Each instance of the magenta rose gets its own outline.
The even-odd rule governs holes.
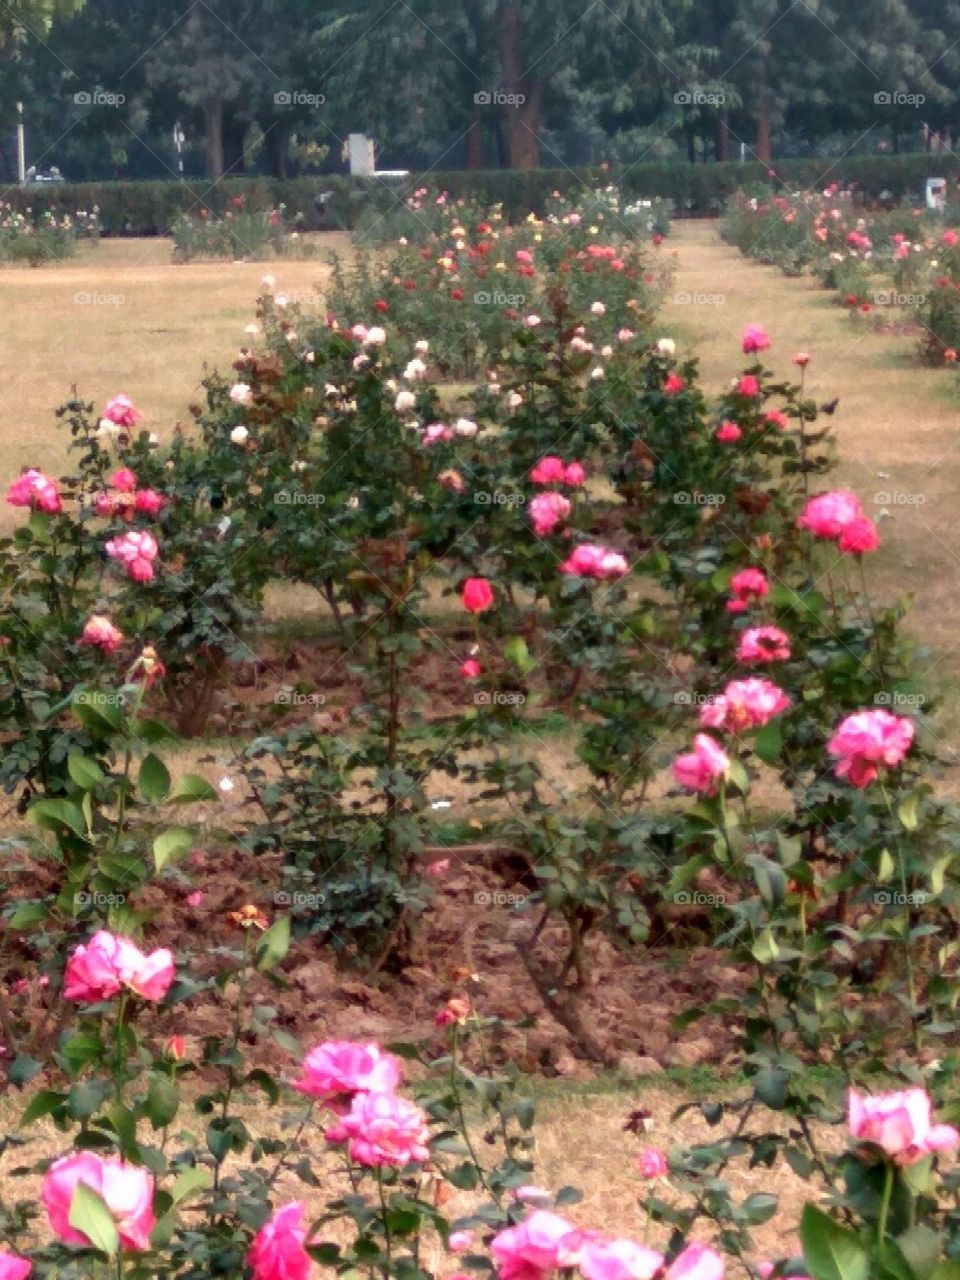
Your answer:
[[[892,768],[901,764],[912,744],[915,734],[913,722],[905,717],[899,717],[885,710],[877,709],[852,714],[843,720],[828,743],[827,750],[837,761],[834,771],[838,777],[848,779],[853,786],[863,789],[875,780],[881,766]]]
[[[490,1243],[490,1251],[495,1259],[500,1280],[538,1280],[557,1268],[559,1248],[564,1237],[575,1230],[565,1218],[546,1210],[537,1210],[521,1223],[497,1234]]]
[[[344,1041],[328,1041],[317,1046],[306,1055],[302,1065],[300,1077],[292,1086],[304,1094],[326,1103],[333,1101],[348,1102],[355,1094],[363,1092],[390,1093],[401,1083],[402,1069],[399,1060],[373,1043],[360,1043]]]
[[[424,1114],[416,1105],[391,1093],[355,1093],[349,1110],[338,1123],[326,1131],[326,1139],[333,1143],[347,1143],[350,1157],[358,1163],[368,1166],[401,1166],[426,1161],[429,1157],[429,1132]]]
[[[310,1280],[312,1261],[304,1248],[307,1232],[300,1224],[305,1210],[301,1203],[293,1202],[276,1211],[255,1236],[246,1260],[253,1273],[253,1280]]]

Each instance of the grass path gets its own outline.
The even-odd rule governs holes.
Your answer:
[[[778,269],[752,263],[720,240],[716,222],[678,222],[668,242],[678,267],[671,298],[664,310],[662,330],[700,357],[705,389],[714,394],[740,367],[740,335],[747,322],[762,324],[773,339],[767,365],[784,377],[792,376],[791,358],[799,349],[812,353],[806,386],[820,402],[841,398],[833,423],[840,454],[839,481],[855,490],[874,519],[885,509],[893,517],[880,520],[883,548],[868,564],[868,581],[886,602],[911,595],[908,631],[931,652],[918,663],[917,676],[945,700],[939,723],[945,739],[960,746],[960,535],[955,514],[960,486],[960,388],[953,372],[928,369],[917,362],[915,335],[878,329],[875,315],[850,314],[809,278],[785,278]],[[878,495],[897,494],[899,502],[885,505]]]

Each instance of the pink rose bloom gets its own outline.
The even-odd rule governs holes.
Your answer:
[[[873,521],[866,516],[862,516],[852,521],[845,526],[840,535],[838,544],[840,552],[861,556],[877,549],[880,545],[876,526]]]
[[[185,900],[189,906],[195,908],[200,906],[204,900],[206,895],[203,891],[197,890],[188,894]]]
[[[564,1270],[579,1267],[585,1250],[589,1247],[608,1243],[608,1238],[600,1230],[575,1228],[566,1235],[562,1237],[559,1243],[557,1253],[557,1266]]]
[[[558,1265],[558,1250],[563,1237],[575,1230],[567,1220],[549,1211],[537,1209],[522,1223],[498,1233],[490,1243],[490,1251],[496,1260],[500,1280],[540,1280],[545,1273],[555,1270]]]
[[[855,1139],[877,1145],[898,1165],[911,1165],[937,1151],[954,1149],[960,1143],[960,1132],[952,1126],[932,1123],[932,1101],[925,1090],[916,1088],[870,1096],[850,1088],[848,1094],[848,1128]]]
[[[426,1161],[430,1154],[428,1145],[430,1137],[424,1113],[414,1104],[391,1093],[355,1093],[349,1110],[338,1123],[326,1131],[325,1137],[332,1143],[346,1142],[351,1159],[366,1166],[402,1166]]]
[[[737,385],[736,389],[739,394],[746,397],[754,397],[758,395],[760,391],[760,385],[758,379],[752,375],[746,375],[741,377]]]
[[[468,679],[473,679],[479,677],[481,673],[481,667],[479,662],[473,658],[468,658],[461,664],[460,671],[461,675]]]
[[[312,1261],[304,1248],[307,1232],[300,1224],[304,1213],[304,1206],[298,1202],[293,1202],[276,1211],[255,1236],[246,1259],[253,1272],[253,1280],[310,1280]]]
[[[147,955],[129,940],[102,930],[95,934],[88,943],[79,945],[68,960],[65,972],[63,994],[65,999],[87,1002],[96,1002],[111,998],[125,987],[153,1002],[163,999],[172,983],[175,972],[172,954],[168,949],[159,949]]]
[[[129,396],[122,393],[109,400],[104,409],[103,417],[116,425],[128,428],[132,427],[141,419],[142,415],[136,408]]]
[[[715,792],[720,779],[725,778],[730,767],[731,760],[711,735],[698,734],[695,739],[693,751],[677,757],[673,764],[673,773],[678,783],[687,790],[708,794]]]
[[[739,661],[756,662],[784,661],[789,659],[791,655],[789,636],[779,628],[772,626],[748,629],[741,637],[736,655]]]
[[[58,514],[63,510],[57,483],[36,469],[30,469],[10,484],[7,494],[7,501],[10,505],[28,507],[50,514]]]
[[[671,373],[667,377],[664,384],[664,393],[668,395],[676,395],[683,391],[686,385],[684,379],[679,375],[675,373]]]
[[[960,239],[960,235],[955,229],[948,229],[943,233],[942,242],[946,247],[954,247]]]
[[[645,1179],[652,1180],[667,1176],[669,1167],[666,1155],[657,1148],[649,1147],[642,1151],[638,1161],[641,1176]]]
[[[629,565],[622,555],[604,547],[592,544],[583,544],[575,549],[568,559],[561,566],[561,572],[574,576],[594,578],[600,580],[621,577],[629,571]]]
[[[763,571],[752,567],[738,572],[731,580],[730,587],[733,598],[727,602],[726,608],[729,612],[736,613],[744,612],[752,601],[764,598],[769,594],[769,583]]]
[[[462,603],[465,610],[472,613],[484,612],[494,604],[494,595],[492,587],[488,580],[484,578],[468,578],[464,583],[462,590]]]
[[[113,475],[109,477],[107,483],[114,488],[122,492],[131,492],[136,489],[137,483],[137,476],[128,468],[120,468]]]
[[[454,438],[454,433],[450,427],[445,424],[439,423],[433,423],[425,427],[422,438],[422,442],[426,447],[437,443],[448,442]]]
[[[563,483],[565,479],[565,466],[561,458],[552,455],[548,455],[540,460],[530,472],[529,477],[533,483],[541,485],[556,483]]]
[[[736,680],[728,683],[722,695],[702,708],[699,721],[703,727],[722,729],[735,733],[762,726],[791,705],[791,699],[778,686],[765,679],[753,677],[743,680]]]
[[[688,1245],[665,1272],[665,1280],[724,1280],[724,1259],[710,1247],[695,1242]]]
[[[300,1077],[292,1086],[299,1091],[322,1102],[347,1101],[359,1092],[389,1093],[400,1084],[402,1077],[401,1065],[397,1058],[381,1049],[377,1044],[342,1041],[326,1041],[317,1046],[308,1053],[303,1062]]]
[[[532,252],[522,249],[515,251],[516,260],[520,263],[527,265],[532,264],[534,259]]]
[[[566,465],[564,470],[563,483],[570,487],[578,487],[584,483],[586,478],[586,472],[581,463],[575,461]]]
[[[114,1219],[123,1248],[138,1251],[150,1249],[150,1235],[156,1222],[152,1206],[154,1183],[153,1177],[147,1169],[113,1158],[104,1158],[89,1151],[82,1151],[58,1160],[51,1165],[43,1180],[41,1195],[53,1231],[67,1243],[89,1246],[92,1242],[69,1223],[70,1209],[78,1184],[83,1183],[99,1194],[106,1203]]]
[[[451,1252],[456,1253],[462,1253],[467,1251],[471,1248],[474,1238],[473,1232],[467,1230],[452,1232],[448,1239],[448,1247]]]
[[[142,582],[151,580],[154,575],[153,562],[158,552],[158,545],[152,534],[146,531],[133,531],[108,541],[105,545],[106,554],[124,564],[128,575],[132,580]]]
[[[582,1251],[579,1267],[585,1280],[651,1280],[663,1265],[664,1260],[662,1255],[653,1250],[625,1238],[588,1245]]]
[[[135,511],[151,516],[157,515],[165,504],[166,500],[163,495],[151,489],[144,489],[136,492],[135,499]]]
[[[553,491],[539,494],[530,501],[529,510],[535,533],[538,537],[548,535],[569,516],[571,509],[571,502],[560,493]]]
[[[779,410],[767,410],[764,415],[764,421],[771,425],[776,426],[781,430],[787,430],[790,425],[790,420],[785,413]]]
[[[85,645],[101,648],[107,654],[113,653],[124,640],[123,634],[103,615],[92,615],[85,624],[79,643]]]
[[[438,879],[446,876],[450,869],[450,859],[438,859],[428,863],[425,869],[427,874]]]
[[[901,764],[912,744],[915,734],[913,722],[905,717],[899,717],[885,710],[878,709],[853,713],[842,721],[827,745],[828,753],[838,761],[834,771],[837,777],[848,779],[854,787],[864,788],[877,778],[880,765],[891,768]]]
[[[855,494],[848,490],[838,490],[813,497],[808,501],[802,514],[798,519],[798,525],[808,530],[817,537],[833,539],[838,538],[846,527],[863,516],[862,508],[859,500]]]
[[[632,340],[635,336],[634,332],[628,328],[622,328],[617,332],[617,337],[620,342],[627,342]]]
[[[762,352],[770,347],[770,338],[762,327],[755,325],[748,325],[744,330],[742,341],[742,351],[747,354]]]
[[[0,1252],[0,1280],[23,1280],[32,1272],[32,1263],[27,1259],[18,1256],[4,1250]]]
[[[723,422],[721,426],[715,432],[715,438],[722,443],[734,443],[740,440],[742,436],[742,430],[739,425],[728,420]]]
[[[242,383],[237,383],[230,388],[229,397],[235,404],[242,405],[248,405],[251,403],[253,394],[252,389],[248,384]]]

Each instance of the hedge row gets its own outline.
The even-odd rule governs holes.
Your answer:
[[[475,196],[487,203],[502,202],[510,217],[540,209],[549,193],[599,186],[617,178],[630,196],[671,199],[677,212],[703,215],[718,212],[733,191],[768,180],[767,166],[729,162],[711,164],[640,164],[617,171],[555,169],[436,172],[399,181],[329,175],[280,181],[262,177],[226,179],[216,185],[192,178],[186,181],[75,183],[16,190],[8,197],[16,207],[68,213],[98,205],[105,235],[165,235],[178,215],[205,207],[220,213],[236,195],[243,195],[247,209],[265,210],[284,202],[289,215],[302,214],[306,229],[348,229],[373,212],[385,212],[420,182],[448,190],[452,196]],[[858,184],[867,198],[919,199],[927,176],[953,177],[952,166],[942,156],[915,155],[793,160],[776,162],[776,175],[790,190],[835,181]],[[317,200],[322,192],[332,193],[322,211]]]

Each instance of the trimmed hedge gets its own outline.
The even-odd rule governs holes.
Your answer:
[[[639,164],[622,170],[579,169],[495,170],[436,172],[399,181],[329,175],[281,181],[263,177],[229,178],[213,185],[204,180],[58,184],[13,190],[8,199],[17,208],[68,213],[98,205],[104,235],[164,236],[179,214],[207,207],[217,214],[227,208],[232,197],[243,194],[247,209],[261,212],[284,202],[289,218],[301,213],[305,229],[351,229],[363,211],[386,212],[418,184],[446,190],[454,197],[471,196],[487,203],[501,202],[511,218],[542,208],[551,191],[577,190],[619,180],[628,196],[671,199],[677,212],[704,215],[720,212],[727,198],[738,189],[769,181],[766,165],[728,162],[708,164]],[[779,180],[792,190],[833,181],[858,184],[868,201],[888,194],[898,199],[920,200],[927,176],[952,176],[950,163],[942,156],[915,154],[900,156],[851,157],[840,160],[816,159],[778,161],[773,166]],[[323,213],[316,201],[321,192],[333,193]]]

